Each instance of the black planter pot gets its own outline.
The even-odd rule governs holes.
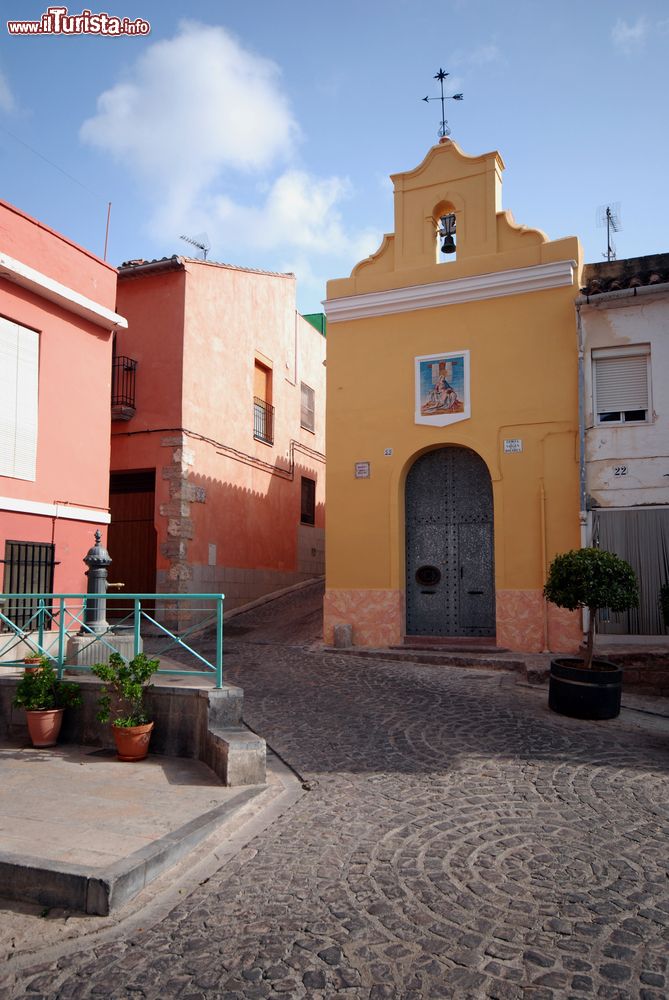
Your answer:
[[[622,668],[605,660],[593,660],[593,669],[584,669],[582,660],[565,658],[551,661],[549,687],[549,708],[557,713],[574,718],[594,720],[602,720],[616,718],[620,712],[623,672]]]

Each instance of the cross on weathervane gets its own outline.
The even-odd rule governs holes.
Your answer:
[[[431,97],[427,96],[421,99],[428,103],[432,100],[441,100],[442,112],[442,118],[438,134],[440,138],[450,135],[451,130],[448,125],[445,115],[445,100],[451,99],[459,101],[463,100],[463,94],[459,93],[452,95],[444,95],[444,80],[450,74],[440,68],[438,73],[433,78],[440,81],[441,93],[440,97]]]

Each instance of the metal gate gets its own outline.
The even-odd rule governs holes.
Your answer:
[[[458,447],[447,447],[423,454],[409,470],[406,485],[406,584],[407,634],[427,636],[495,636],[495,610],[493,544],[493,507],[490,475],[484,461],[472,451]]]

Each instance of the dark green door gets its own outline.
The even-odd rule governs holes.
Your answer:
[[[406,581],[407,635],[458,637],[495,635],[495,613],[492,486],[487,467],[481,458],[471,450],[459,447],[444,447],[421,456],[410,469],[406,484]]]

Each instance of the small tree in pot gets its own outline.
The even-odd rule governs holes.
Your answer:
[[[586,607],[589,612],[589,622],[583,659],[555,660],[551,663],[551,688],[549,698],[549,706],[560,713],[583,718],[613,718],[619,713],[622,670],[607,661],[594,660],[594,637],[597,611],[607,607],[616,613],[638,605],[638,589],[635,573],[628,563],[613,553],[596,548],[583,548],[558,555],[551,564],[544,590],[545,597],[558,606],[572,611]],[[583,670],[589,671],[592,676],[583,680]]]
[[[98,718],[101,722],[111,721],[119,759],[123,761],[141,760],[147,756],[150,738],[154,723],[149,720],[145,703],[145,695],[152,686],[149,682],[152,675],[158,670],[160,660],[148,658],[145,653],[140,653],[127,663],[119,653],[112,653],[108,662],[94,665],[91,670],[104,684],[98,700],[99,707]]]
[[[13,701],[13,705],[24,709],[29,733],[34,746],[40,748],[56,745],[65,708],[80,706],[83,700],[77,683],[59,680],[49,657],[44,656],[39,658],[39,666],[33,670],[25,672],[18,684]]]

